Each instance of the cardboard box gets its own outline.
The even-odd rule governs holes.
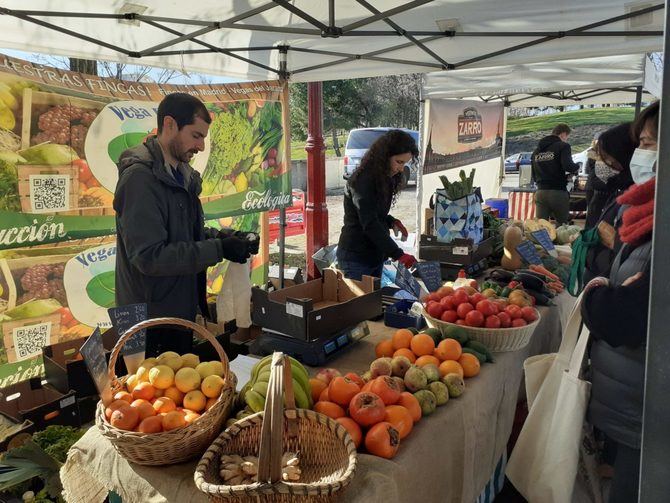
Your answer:
[[[43,384],[39,376],[4,388],[0,391],[0,412],[17,423],[29,419],[34,425],[36,430],[41,430],[50,425],[64,425],[77,427],[81,425],[78,407],[74,391],[62,393],[47,384]]]
[[[263,328],[306,341],[332,334],[363,321],[379,317],[382,312],[382,295],[379,278],[366,276],[360,281],[345,279],[342,273],[333,269],[324,269],[322,278],[272,292],[268,292],[258,288],[252,288],[253,311],[252,316],[253,323]]]

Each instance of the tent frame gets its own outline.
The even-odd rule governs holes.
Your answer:
[[[652,37],[663,36],[663,31],[637,30],[591,31],[597,28],[664,9],[664,3],[656,4],[642,9],[564,31],[539,31],[465,32],[456,30],[434,31],[406,31],[389,17],[415,9],[433,0],[414,0],[385,11],[380,11],[364,0],[356,0],[372,14],[343,26],[335,26],[335,0],[329,0],[329,20],[327,25],[285,0],[274,0],[265,4],[222,21],[212,21],[144,15],[137,13],[87,13],[41,10],[22,10],[0,7],[0,15],[11,16],[84,41],[96,44],[129,57],[137,59],[179,54],[221,53],[276,74],[280,79],[289,79],[291,75],[334,66],[356,60],[371,60],[411,66],[421,66],[438,70],[451,70],[464,67],[499,56],[565,37],[617,37],[621,36]],[[306,35],[333,38],[356,36],[383,37],[404,37],[408,42],[365,53],[354,54],[332,51],[323,51],[304,48],[295,48],[285,45],[243,48],[222,48],[203,41],[197,37],[221,29],[234,29]],[[134,51],[75,32],[39,18],[59,18],[108,19],[147,24],[171,34],[176,37],[140,51]],[[439,39],[458,37],[539,37],[534,40],[458,62],[448,62],[426,46],[429,42]],[[278,50],[328,55],[341,58],[334,61],[292,70],[272,67],[242,56],[237,52],[274,51]],[[309,24],[311,28],[276,27],[242,23],[240,22],[274,8],[282,8],[294,14]],[[415,45],[432,58],[433,62],[419,62],[388,57],[389,53]],[[186,41],[191,41],[205,48],[180,51],[162,50]],[[391,30],[362,30],[358,29],[381,20],[390,26]],[[197,26],[197,30],[185,34],[166,25],[170,24]]]

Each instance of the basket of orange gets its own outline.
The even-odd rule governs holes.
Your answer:
[[[211,501],[257,501],[261,502],[333,501],[337,493],[352,480],[357,464],[356,447],[346,428],[334,419],[311,410],[296,408],[289,360],[281,353],[275,352],[273,356],[264,411],[246,417],[228,427],[207,450],[197,466],[194,478],[196,487],[208,495]]]
[[[461,288],[441,298],[428,297],[423,307],[423,314],[429,326],[440,330],[445,337],[456,326],[460,326],[470,338],[480,342],[493,352],[515,351],[527,346],[541,318],[540,314],[527,300],[519,290],[511,300],[487,298],[479,293],[469,294],[465,289]]]
[[[96,411],[96,424],[103,437],[109,440],[122,457],[134,463],[153,466],[173,464],[185,461],[203,453],[219,433],[231,410],[236,386],[236,377],[230,370],[226,353],[212,334],[201,326],[189,321],[176,318],[158,318],[139,323],[123,333],[111,352],[108,368],[111,396],[107,403],[99,402]],[[163,325],[179,326],[188,329],[214,346],[219,360],[200,363],[197,355],[166,352],[155,358],[148,358],[141,363],[136,373],[118,379],[114,372],[116,361],[123,346],[134,334],[144,329]]]

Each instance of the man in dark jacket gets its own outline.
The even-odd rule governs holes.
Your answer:
[[[165,97],[158,107],[158,135],[150,137],[141,145],[123,152],[118,161],[119,175],[113,204],[116,212],[117,250],[115,283],[116,305],[147,303],[149,317],[176,317],[194,321],[199,307],[202,314],[208,316],[206,300],[206,269],[224,259],[243,263],[258,250],[257,236],[246,237],[204,228],[203,210],[198,196],[201,192],[201,177],[189,164],[194,155],[204,149],[204,141],[211,121],[208,111],[200,100],[185,93],[174,93]],[[192,334],[177,330],[154,329],[147,334],[147,357],[170,349],[182,353],[191,351]]]
[[[537,148],[533,153],[531,159],[533,177],[538,189],[535,194],[536,213],[538,218],[546,219],[553,218],[560,224],[568,223],[569,219],[569,194],[567,190],[567,173],[576,173],[580,167],[572,161],[571,147],[567,142],[571,130],[567,124],[562,123],[553,127],[552,134],[541,139]]]

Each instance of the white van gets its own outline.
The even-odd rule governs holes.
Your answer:
[[[406,132],[412,136],[417,144],[417,148],[420,148],[419,137],[418,131],[401,128],[376,127],[378,128],[367,128],[353,129],[349,133],[345,149],[344,166],[344,178],[348,179],[358,167],[363,156],[374,141],[387,132],[394,129],[399,129]],[[408,181],[416,181],[416,176],[418,167],[416,162],[410,162],[405,167],[403,185],[406,185]]]

